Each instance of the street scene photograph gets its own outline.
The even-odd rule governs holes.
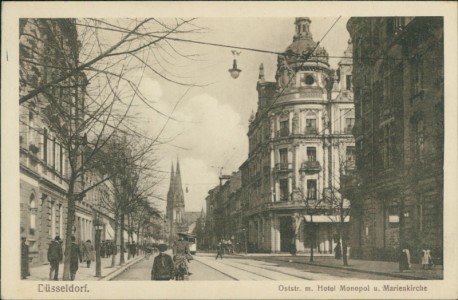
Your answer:
[[[43,281],[103,280],[112,281],[181,280],[199,281],[212,280],[437,280],[443,279],[444,51],[444,17],[341,17],[315,18],[300,16],[293,18],[124,18],[114,19],[80,18],[72,19],[20,18],[19,23],[19,95],[20,211],[21,280]]]
[[[169,2],[125,5],[94,3],[73,11],[76,6],[59,1],[63,9],[35,4],[20,12],[21,5],[6,5],[5,22],[10,27],[2,36],[2,187],[2,255],[3,299],[239,299],[373,298],[377,299],[443,297],[455,295],[456,257],[456,160],[457,134],[455,92],[450,91],[456,81],[456,38],[449,40],[457,21],[443,9],[457,5],[433,5],[429,13],[422,3],[417,11],[374,4],[378,14],[362,4],[353,12],[322,3],[277,5],[261,13],[262,4],[227,3],[204,6]]]

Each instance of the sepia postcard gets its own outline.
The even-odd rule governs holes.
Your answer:
[[[130,2],[9,2],[2,3],[2,258],[1,299],[458,299],[457,144],[457,4],[453,2],[225,2],[172,1]]]

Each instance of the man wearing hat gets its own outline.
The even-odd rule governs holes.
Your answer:
[[[153,267],[151,273],[151,280],[157,280],[164,281],[171,280],[174,275],[174,264],[172,259],[170,255],[164,253],[167,249],[167,244],[159,244],[158,247],[160,254],[156,256],[153,263]]]
[[[21,237],[21,278],[24,279],[26,279],[29,275],[30,277],[29,264],[29,247],[26,242],[26,237]]]
[[[58,280],[59,264],[63,257],[62,248],[60,242],[60,237],[56,236],[54,240],[50,243],[47,254],[47,257],[50,264],[50,267],[49,280],[53,280],[53,272],[54,274],[54,280]]]

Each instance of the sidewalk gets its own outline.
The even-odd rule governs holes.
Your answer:
[[[87,281],[110,280],[124,271],[131,266],[139,261],[144,258],[144,255],[138,255],[131,259],[127,260],[127,252],[125,255],[125,263],[123,266],[119,266],[119,255],[116,256],[116,265],[112,269],[111,264],[112,258],[101,258],[101,273],[102,277],[95,277],[95,265],[96,267],[95,261],[91,262],[90,268],[87,268],[86,262],[80,263],[76,276],[75,280],[80,281]],[[37,281],[49,281],[50,264],[44,264],[46,265],[35,266],[30,268],[30,276],[24,280]],[[62,262],[59,266],[59,280],[62,280],[64,266]]]
[[[307,265],[313,265],[323,267],[341,269],[356,272],[390,276],[404,279],[419,280],[439,280],[443,279],[443,265],[436,265],[431,269],[423,270],[421,265],[417,264],[412,264],[411,270],[399,272],[399,262],[374,261],[358,259],[348,259],[348,266],[343,266],[343,262],[342,259],[338,260],[334,259],[334,254],[314,254],[314,262],[309,262],[310,257],[308,253],[298,253],[295,257],[287,253],[235,253],[231,255],[226,255],[223,257],[243,257],[261,260],[268,258],[272,258],[272,260],[300,263]],[[200,251],[208,254],[209,255],[216,255],[215,251]]]
[[[398,262],[375,261],[356,259],[348,259],[348,266],[343,266],[342,259],[337,260],[332,256],[314,256],[314,262],[309,262],[309,256],[290,256],[283,254],[285,255],[272,255],[272,259],[290,262],[302,263],[306,265],[314,265],[322,267],[335,268],[351,271],[381,275],[386,275],[405,279],[424,280],[438,280],[443,279],[443,265],[436,265],[431,269],[423,270],[420,264],[412,264],[411,270],[399,272]],[[248,254],[247,257],[252,257],[256,260],[256,256],[260,258],[267,256],[263,255]],[[246,256],[243,253],[242,256]]]

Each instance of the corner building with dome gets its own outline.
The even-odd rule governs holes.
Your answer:
[[[305,16],[295,20],[295,34],[292,43],[278,59],[275,81],[266,81],[263,65],[260,65],[259,77],[257,85],[258,99],[257,111],[251,115],[248,133],[249,143],[249,156],[240,168],[242,175],[242,189],[245,200],[243,208],[247,247],[249,252],[289,252],[294,248],[299,252],[309,252],[311,245],[316,253],[332,253],[342,228],[347,232],[350,218],[348,214],[350,199],[345,199],[340,193],[340,177],[354,170],[355,147],[352,132],[354,121],[354,105],[351,81],[352,67],[352,43],[348,41],[348,47],[336,70],[330,68],[328,52],[314,41],[310,30],[311,20]],[[341,215],[345,215],[344,222],[340,222]]]

